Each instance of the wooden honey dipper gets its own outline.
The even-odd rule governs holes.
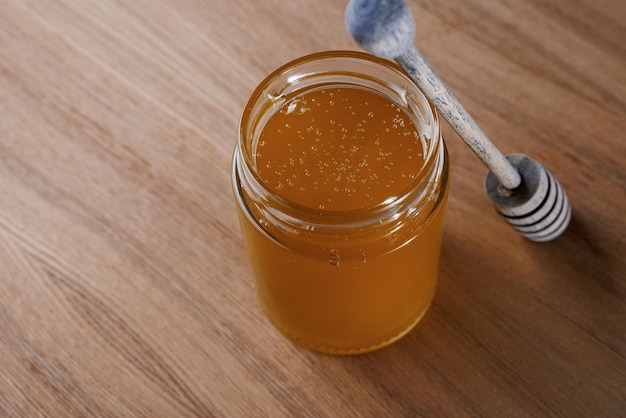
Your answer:
[[[505,156],[501,153],[433,70],[414,44],[415,26],[412,14],[404,0],[351,0],[347,6],[345,19],[348,30],[353,38],[363,49],[379,57],[393,59],[398,63],[444,118],[489,169],[485,182],[486,191],[496,210],[516,230],[527,239],[539,242],[551,241],[563,233],[570,222],[571,210],[566,194],[555,178],[540,164],[524,154],[512,154]]]

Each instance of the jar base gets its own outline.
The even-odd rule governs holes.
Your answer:
[[[266,315],[272,324],[277,329],[286,337],[291,341],[305,348],[325,354],[338,355],[355,355],[369,353],[381,349],[390,345],[404,337],[415,328],[417,324],[421,321],[430,308],[430,302],[417,318],[395,335],[378,343],[362,347],[341,348],[339,347],[326,346],[321,344],[315,344],[304,340],[294,335],[289,330],[282,326],[269,315]]]

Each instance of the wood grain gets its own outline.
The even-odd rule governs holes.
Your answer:
[[[626,153],[626,3],[618,0],[463,0],[410,1],[417,25],[417,46],[502,152],[525,152],[547,167],[566,189],[574,211],[570,230],[551,244],[535,244],[522,240],[494,213],[482,189],[484,168],[447,125],[444,130],[451,156],[452,181],[437,296],[429,314],[411,334],[389,348],[363,356],[337,357],[317,354],[291,344],[273,329],[260,311],[241,240],[230,187],[230,160],[240,113],[252,89],[271,70],[296,56],[327,49],[356,49],[343,27],[344,1],[261,1],[139,0],[134,1],[0,0],[0,417],[116,416],[316,417],[447,416],[624,416],[626,409],[626,171],[623,164]]]

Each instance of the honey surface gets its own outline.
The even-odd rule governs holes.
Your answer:
[[[417,129],[407,114],[394,103],[376,93],[361,88],[343,87],[326,87],[311,91],[287,101],[277,113],[272,116],[263,129],[256,150],[257,170],[267,186],[277,194],[297,204],[316,209],[335,210],[352,210],[379,204],[403,191],[418,175],[423,162],[422,154],[423,150]]]

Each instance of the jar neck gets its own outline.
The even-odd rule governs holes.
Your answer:
[[[347,236],[363,235],[375,229],[378,236],[381,230],[394,231],[409,221],[419,224],[424,223],[438,206],[446,191],[448,172],[446,150],[442,143],[427,177],[423,177],[410,191],[388,203],[360,210],[343,211],[313,210],[309,208],[299,208],[278,196],[259,183],[246,164],[239,149],[235,152],[233,160],[233,185],[240,206],[251,222],[272,235],[288,235],[299,236],[313,232],[319,235],[332,236]]]
[[[304,57],[277,70],[262,82],[252,95],[243,113],[240,125],[238,142],[233,159],[233,186],[241,207],[251,222],[271,235],[286,235],[297,236],[314,233],[320,236],[350,236],[366,234],[374,228],[380,234],[381,229],[392,231],[408,222],[423,222],[437,206],[440,198],[445,192],[440,185],[447,184],[447,161],[437,113],[423,95],[401,71],[398,67],[391,63],[366,54],[350,52],[331,52]],[[312,87],[330,83],[340,86],[357,86],[377,92],[404,110],[416,126],[423,144],[423,159],[419,175],[405,189],[382,202],[354,210],[330,210],[300,206],[284,198],[268,187],[259,174],[254,159],[260,133],[268,119],[295,93]]]

